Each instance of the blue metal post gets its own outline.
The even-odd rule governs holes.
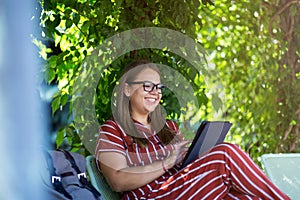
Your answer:
[[[40,145],[44,143],[43,138],[45,134],[45,127],[40,117],[43,111],[38,97],[37,78],[37,73],[40,69],[38,50],[32,42],[31,34],[35,34],[38,26],[38,20],[32,20],[36,7],[37,1],[29,0],[1,0],[0,3],[0,189],[0,199],[19,200],[28,200],[43,199],[40,186],[41,180],[39,172],[40,162],[38,158]]]

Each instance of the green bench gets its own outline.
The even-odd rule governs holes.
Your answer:
[[[119,193],[116,192],[111,189],[106,180],[99,170],[98,170],[95,157],[91,155],[90,155],[86,157],[86,164],[87,172],[90,177],[90,180],[92,184],[101,194],[104,200],[119,200],[121,199]]]
[[[262,163],[265,171],[267,175],[273,183],[289,196],[292,200],[300,200],[300,153],[284,153],[282,154],[266,154],[262,155]]]

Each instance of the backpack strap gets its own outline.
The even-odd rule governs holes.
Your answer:
[[[63,150],[59,150],[63,152],[65,156],[77,173],[78,178],[84,187],[92,192],[95,198],[97,199],[101,197],[101,194],[99,192],[88,180],[85,172],[81,172],[75,161],[73,156],[72,156],[70,152]]]
[[[57,175],[55,171],[56,171],[55,167],[54,167],[52,158],[49,152],[45,150],[43,151],[45,156],[45,157],[48,168],[50,173],[51,179],[52,180],[50,180],[55,190],[61,193],[67,198],[72,200],[72,196],[67,192],[63,186],[61,181],[61,177]]]

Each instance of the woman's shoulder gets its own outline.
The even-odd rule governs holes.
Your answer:
[[[116,130],[117,126],[117,123],[112,119],[108,119],[110,120],[107,120],[101,124],[100,129],[100,131],[103,130],[111,129]]]
[[[100,127],[100,128],[99,132],[105,134],[114,135],[120,137],[126,137],[126,135],[124,131],[118,123],[113,119],[109,119],[105,121]]]
[[[132,139],[125,131],[118,122],[112,119],[108,119],[110,120],[107,120],[100,126],[99,137],[105,138],[111,141],[120,142],[128,144],[130,144],[132,143]]]
[[[114,133],[116,132],[120,132],[117,122],[112,119],[109,119],[107,120],[103,123],[102,124],[100,127],[99,131],[102,132],[106,133],[109,132],[110,134],[110,132]]]
[[[104,126],[117,126],[117,122],[113,119],[108,119],[102,123],[101,127]]]

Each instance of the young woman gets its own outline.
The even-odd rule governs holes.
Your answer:
[[[143,60],[132,63],[126,70],[120,81],[116,91],[117,95],[113,102],[113,119],[108,120],[101,126],[99,134],[95,153],[99,168],[114,191],[121,193],[123,199],[243,199],[289,199],[289,197],[279,190],[265,175],[251,159],[238,146],[227,143],[219,144],[180,171],[179,164],[183,159],[188,141],[185,141],[176,123],[166,120],[162,115],[159,103],[161,99],[164,86],[161,83],[159,69],[153,64]]]

